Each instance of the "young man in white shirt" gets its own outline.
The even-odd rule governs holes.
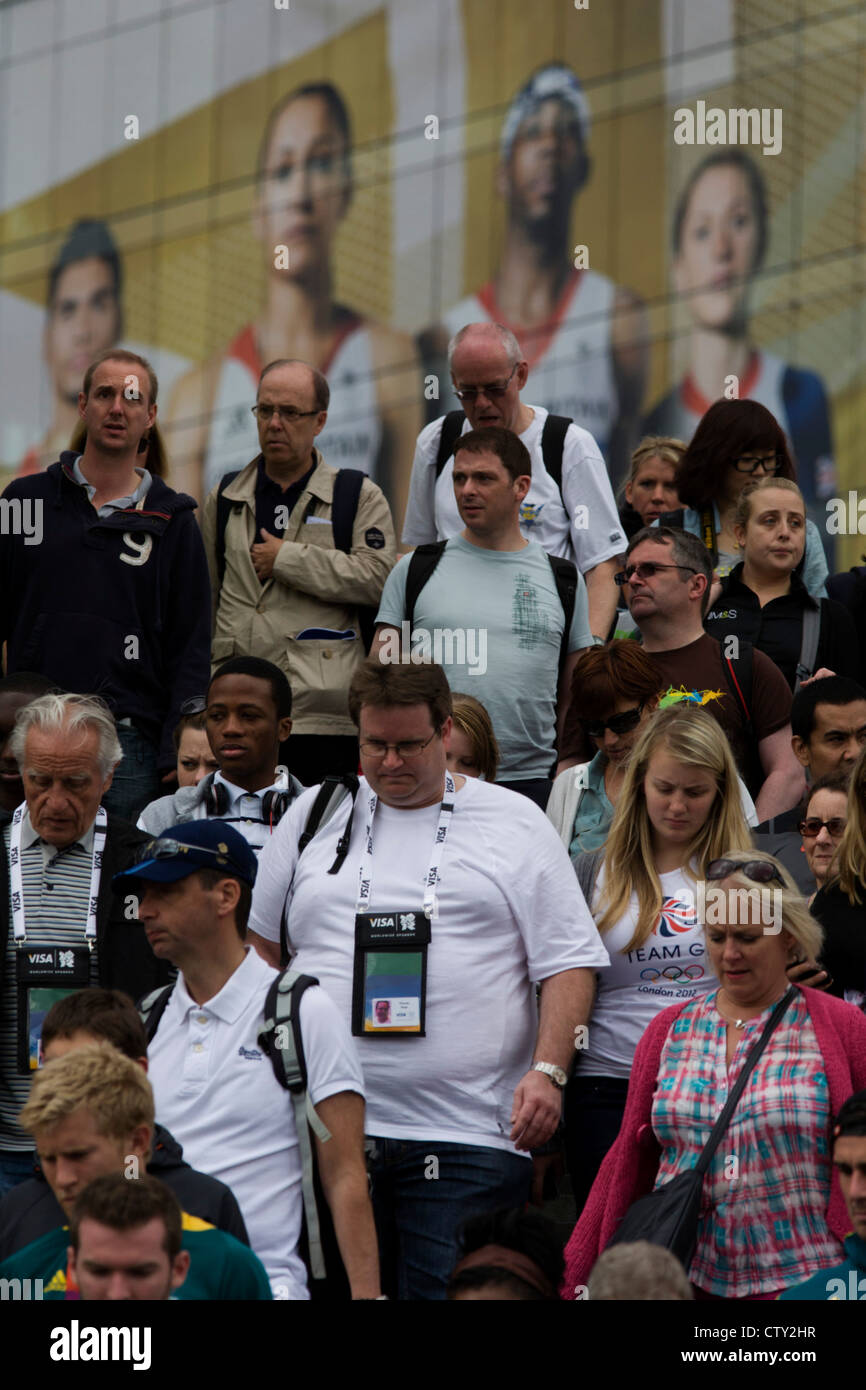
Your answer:
[[[291,730],[292,691],[285,673],[268,660],[243,655],[224,662],[211,679],[204,707],[208,740],[220,767],[194,787],[185,787],[146,806],[137,825],[153,835],[182,822],[213,817],[232,822],[257,854],[266,842],[290,803],[303,789],[301,783],[278,764],[281,743],[288,738]]]
[[[561,842],[541,811],[526,796],[446,771],[452,725],[450,692],[443,669],[435,664],[383,665],[371,659],[359,670],[350,688],[349,707],[359,729],[363,778],[354,804],[348,795],[299,853],[298,843],[318,793],[308,791],[293,805],[261,857],[249,937],[268,960],[278,961],[284,930],[295,969],[312,968],[353,1030],[365,1078],[374,1199],[385,1292],[407,1299],[442,1299],[455,1261],[457,1226],[467,1215],[526,1202],[532,1173],[528,1154],[551,1138],[561,1118],[561,1093],[574,1052],[576,1029],[589,1020],[596,971],[609,962]],[[534,983],[541,982],[540,1018]]]
[[[148,1047],[149,1072],[161,1121],[173,1127],[190,1163],[230,1184],[241,1207],[251,1244],[267,1270],[276,1298],[299,1300],[308,1298],[304,1266],[297,1249],[302,1223],[302,1163],[290,1095],[280,1084],[258,1039],[264,1023],[264,1004],[276,972],[245,944],[246,923],[256,870],[255,855],[235,829],[217,820],[201,820],[174,827],[141,851],[148,856],[117,879],[139,897],[139,915],[154,953],[178,967],[179,977]],[[378,1298],[379,1286],[376,1240],[364,1158],[364,1095],[361,1071],[343,1021],[326,991],[312,986],[303,993],[298,1009],[311,1103],[330,1137],[315,1140],[319,1171],[353,1298]]]

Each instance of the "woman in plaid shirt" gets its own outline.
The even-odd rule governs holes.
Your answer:
[[[573,1298],[630,1206],[639,1197],[693,1168],[742,1066],[775,1005],[791,985],[785,970],[794,958],[816,958],[822,934],[787,872],[765,853],[739,851],[707,866],[704,917],[708,951],[720,983],[719,990],[665,1010],[651,1023],[637,1049],[622,1127],[604,1162],[568,1246],[563,1296]],[[842,1258],[842,1240],[851,1226],[830,1159],[829,1120],[852,1091],[866,1087],[866,1019],[857,1008],[816,989],[796,986],[797,993],[757,1064],[705,1178],[697,1245],[688,1272],[698,1297],[768,1298]]]

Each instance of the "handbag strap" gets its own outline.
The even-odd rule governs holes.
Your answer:
[[[791,987],[775,1007],[762,1032],[761,1036],[752,1048],[721,1114],[715,1124],[693,1171],[702,1175],[706,1173],[754,1068],[768,1043],[770,1038],[796,995],[796,987]]]

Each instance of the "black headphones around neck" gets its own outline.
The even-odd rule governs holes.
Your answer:
[[[230,793],[224,784],[215,782],[216,773],[211,773],[202,784],[204,792],[204,803],[208,816],[224,818],[230,809]],[[270,790],[266,792],[262,798],[262,823],[275,827],[288,809],[293,799],[292,790]]]

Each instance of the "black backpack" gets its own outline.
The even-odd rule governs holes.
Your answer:
[[[549,414],[542,430],[541,446],[544,465],[547,472],[556,484],[561,496],[562,492],[562,457],[567,430],[573,422],[570,418]],[[466,418],[464,410],[449,411],[444,418],[435,464],[436,478],[439,478],[447,463],[462,432]]]
[[[347,554],[351,552],[353,532],[361,489],[367,475],[355,469],[340,469],[335,477],[332,504],[332,527],[335,546]],[[229,516],[233,510],[243,512],[243,505],[225,497],[225,489],[243,470],[237,470],[223,475],[218,485],[216,528],[216,558],[220,586],[225,575],[225,533]],[[366,652],[370,651],[375,631],[375,619],[378,608],[370,605],[358,605],[357,610],[360,635]]]
[[[435,570],[447,545],[447,539],[419,546],[411,553],[406,578],[405,605],[405,619],[414,627],[414,615],[417,598]],[[545,553],[551,569],[565,618],[560,650],[559,671],[561,676],[568,653],[568,645],[577,592],[577,571],[572,561]]]

